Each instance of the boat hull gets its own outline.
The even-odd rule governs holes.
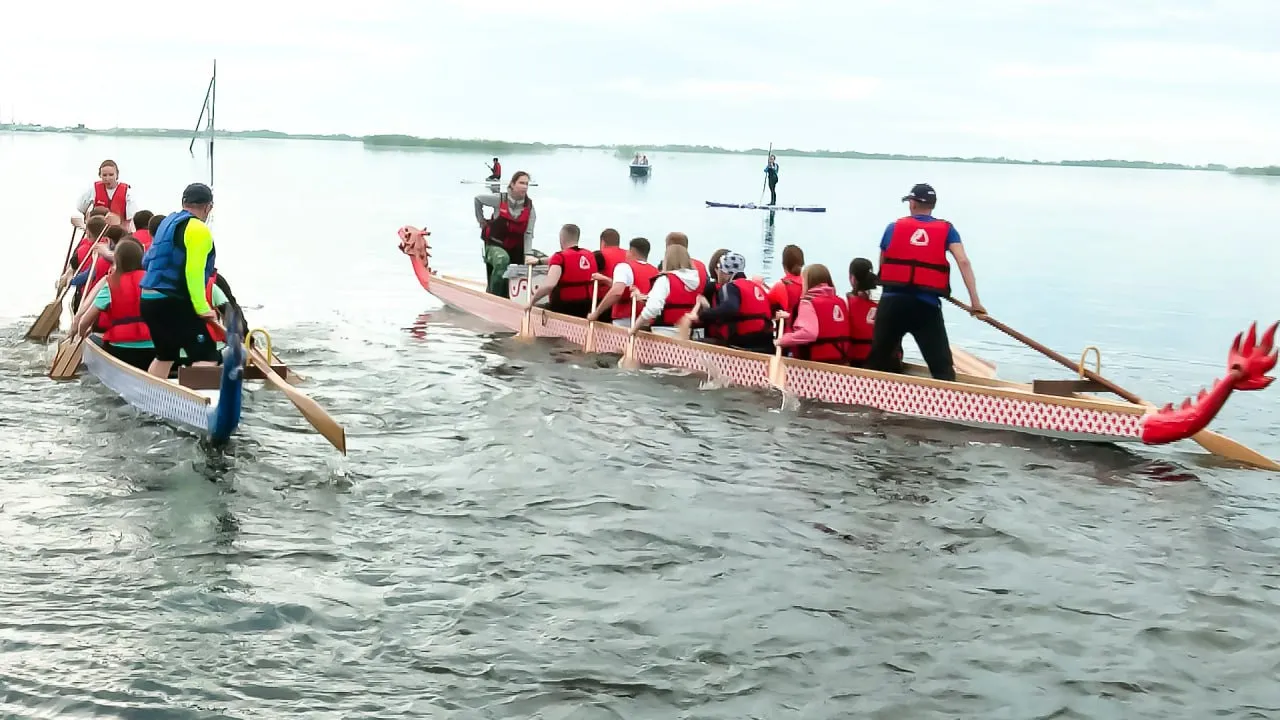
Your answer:
[[[110,355],[91,339],[83,344],[83,362],[89,373],[133,407],[143,412],[195,433],[215,445],[226,443],[240,424],[244,375],[243,366],[228,366],[224,368],[220,387],[215,390],[195,390],[179,385],[177,381],[160,379],[125,363]]]
[[[1104,442],[1141,442],[1141,421],[1146,409],[1141,406],[1094,397],[1044,395],[1032,392],[1028,385],[961,375],[957,383],[914,375],[889,373],[783,358],[786,391],[802,398],[838,405],[872,408],[885,412],[976,427],[997,429],[1079,441]],[[770,356],[643,332],[636,335],[635,352],[641,365],[683,368],[740,386],[768,389]],[[446,304],[511,330],[519,330],[524,310],[517,303],[485,293],[482,286],[471,281],[433,274],[417,256],[409,255],[416,275],[425,289]],[[530,324],[535,337],[561,338],[581,346],[586,340],[587,321],[535,308]],[[626,329],[603,323],[595,323],[594,341],[598,352],[622,355],[629,335]]]
[[[630,167],[630,176],[637,177],[646,177],[650,175],[652,167],[651,165],[642,165],[632,164]]]

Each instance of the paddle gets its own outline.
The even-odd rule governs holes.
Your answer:
[[[517,338],[524,341],[531,341],[533,338],[531,317],[532,307],[530,305],[524,312]],[[528,265],[526,292],[531,298],[534,292],[532,285],[532,265]]]
[[[767,189],[768,175],[766,171],[764,181],[762,181],[762,189],[758,201],[757,205],[763,204],[763,197]],[[766,162],[769,155],[772,155],[772,144],[770,141]]]
[[[48,377],[54,380],[69,380],[74,379],[82,360],[82,343],[87,335],[81,335],[77,328],[72,328],[72,333],[60,342],[50,366]],[[88,296],[94,287],[97,264],[93,250],[105,235],[105,227],[103,233],[97,237],[77,269],[76,275],[81,272],[86,263],[90,263],[81,301],[81,305],[86,302],[93,302],[93,298]]]
[[[957,372],[983,378],[996,379],[996,365],[989,361],[971,354],[959,347],[951,344],[951,350],[953,357],[953,364]]]
[[[631,332],[629,336],[621,359],[619,365],[623,370],[635,370],[639,368],[639,362],[635,350],[635,333]],[[631,301],[631,328],[635,328],[637,311],[636,298],[633,293]]]
[[[1108,390],[1132,403],[1152,408],[1158,407],[1092,371],[1030,338],[986,314],[975,317],[1064,366],[1103,386]],[[1280,464],[1232,439],[1209,430],[1203,430],[1190,438],[1209,452],[1235,461],[1265,469],[1280,471]],[[972,308],[956,298],[948,297],[949,301],[961,309],[972,314]]]
[[[783,320],[779,318],[775,320],[775,330],[774,334],[775,346],[775,354],[770,358],[768,372],[768,379],[771,385],[785,393],[786,378],[785,367],[782,361],[782,346],[777,344],[778,339],[782,336]]]
[[[336,448],[346,456],[345,430],[318,403],[301,391],[296,389],[275,372],[267,358],[250,343],[249,352],[250,361],[259,368],[268,383],[285,394],[311,425]]]
[[[45,341],[52,332],[57,329],[63,309],[63,301],[65,288],[59,290],[54,301],[45,306],[45,307],[24,336],[29,340]],[[79,228],[73,227],[70,240],[67,249],[59,274],[61,276],[70,260]]]
[[[596,323],[593,321],[589,321],[583,346],[584,353],[592,353],[596,352],[595,341],[595,327]],[[599,287],[598,283],[593,282],[592,289],[592,298],[591,313],[594,314],[597,307],[598,299],[598,291]]]

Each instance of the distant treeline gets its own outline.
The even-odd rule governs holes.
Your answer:
[[[764,155],[769,151],[764,148],[736,150],[704,145],[589,145],[513,142],[481,139],[427,138],[398,134],[385,134],[358,136],[343,134],[297,134],[262,129],[242,131],[218,130],[216,136],[232,138],[316,140],[353,142],[358,141],[371,150],[401,150],[422,149],[490,153],[497,156],[516,153],[540,153],[563,149],[612,150],[617,157],[629,159],[637,153],[683,153]],[[1046,161],[1016,159],[1004,157],[947,157],[851,151],[776,149],[772,150],[778,156],[875,160],[1114,168],[1166,170],[1227,171],[1235,174],[1280,176],[1280,166],[1230,168],[1221,164],[1191,165],[1175,163],[1111,159]],[[192,131],[187,129],[127,128],[93,129],[81,125],[65,127],[0,123],[0,131],[55,133],[118,136],[191,138]]]

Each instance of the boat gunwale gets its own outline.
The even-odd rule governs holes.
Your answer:
[[[782,358],[783,365],[831,373],[852,378],[874,379],[946,390],[1080,409],[1140,416],[1147,414],[1152,407],[1108,398],[1078,395],[1064,396],[1036,393],[1029,384],[958,374],[957,381],[946,381],[919,375],[879,371],[791,358]],[[759,362],[768,362],[772,356],[729,347],[687,340],[644,331],[639,331],[646,335],[646,340],[662,342],[702,352],[707,352]],[[514,305],[518,304],[486,292],[479,281],[450,275],[437,274],[424,265],[423,269],[430,273],[430,281],[423,283],[431,293],[430,282],[443,282],[455,289],[495,304],[505,302]],[[535,310],[561,321],[586,327],[585,319],[553,312],[538,305]],[[416,266],[422,264],[419,259],[410,257]],[[908,363],[909,368],[915,369],[921,367]],[[617,326],[597,321],[601,325]]]
[[[206,406],[214,406],[214,399],[204,394],[181,385],[175,380],[162,379],[128,364],[113,356],[90,339],[86,339],[84,346],[85,352],[93,352],[118,368],[155,386],[169,392],[183,396],[187,399],[201,403]],[[91,368],[89,373],[93,374]]]

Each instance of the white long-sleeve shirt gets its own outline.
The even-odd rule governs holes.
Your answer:
[[[642,319],[647,322],[651,322],[661,314],[664,309],[670,290],[669,282],[671,275],[664,274],[655,279],[645,304],[645,308],[638,318],[638,322]],[[681,280],[686,288],[692,291],[697,289],[700,280],[698,271],[692,268],[677,270],[672,273]]]

